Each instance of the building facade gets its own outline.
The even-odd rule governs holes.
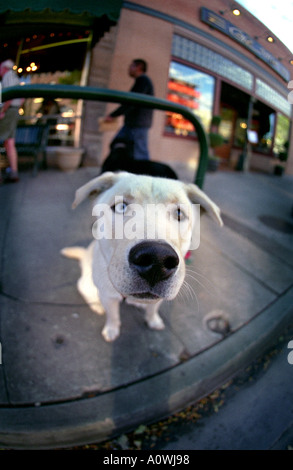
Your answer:
[[[139,0],[135,2],[124,2],[119,21],[115,33],[115,44],[108,87],[129,90],[131,83],[126,71],[129,62],[135,57],[143,57],[149,62],[149,74],[153,80],[157,96],[186,105],[199,117],[207,133],[211,130],[212,116],[222,116],[218,131],[224,139],[224,143],[216,149],[216,153],[228,167],[235,168],[239,162],[239,156],[246,152],[249,167],[271,173],[279,161],[287,154],[286,171],[293,173],[293,148],[291,127],[292,107],[288,100],[288,83],[293,77],[292,56],[287,48],[262,24],[248,12],[235,3],[234,7],[239,9],[240,15],[234,15],[229,2],[218,0],[210,1],[207,9],[203,2],[187,0],[171,1]],[[184,161],[193,165],[196,139],[191,125],[180,116],[156,111],[150,138],[151,155],[154,159],[166,161]],[[102,159],[106,156],[111,135],[104,135],[101,155]],[[114,107],[109,105],[107,111]]]
[[[97,35],[97,30],[102,27],[95,22],[83,24],[83,31],[74,29],[80,36],[79,48],[83,43],[84,49],[75,50],[78,56],[79,84],[129,91],[133,83],[127,72],[130,61],[141,56],[149,63],[148,73],[154,84],[156,96],[180,103],[191,109],[200,120],[207,133],[213,130],[214,117],[219,115],[221,119],[216,131],[223,137],[223,143],[214,150],[220,158],[224,167],[237,168],[244,161],[247,168],[272,173],[279,167],[284,168],[287,173],[293,174],[292,104],[288,98],[290,82],[293,78],[293,54],[259,21],[236,2],[221,0],[211,0],[207,3],[196,0],[137,0],[132,2],[124,1],[116,5],[120,15]],[[181,162],[196,168],[198,156],[198,144],[192,125],[180,115],[155,110],[153,124],[150,133],[150,152],[153,159],[165,162]],[[98,118],[111,112],[117,105],[94,102],[83,102],[75,110],[76,134],[80,144],[86,149],[84,165],[100,165],[107,156],[113,133],[98,133]],[[40,69],[31,78],[31,82],[42,82],[50,70]],[[71,31],[67,20],[67,26],[58,25],[58,34]],[[34,63],[32,50],[27,56]],[[70,70],[75,69],[71,62]],[[97,38],[91,43],[93,35]]]

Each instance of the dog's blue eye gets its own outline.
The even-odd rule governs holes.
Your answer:
[[[124,202],[121,202],[117,203],[112,206],[112,210],[115,212],[120,214],[124,214],[127,208],[127,204]]]
[[[175,217],[179,222],[184,220],[186,217],[186,215],[183,210],[179,207],[178,206],[175,210],[175,214],[174,215]]]

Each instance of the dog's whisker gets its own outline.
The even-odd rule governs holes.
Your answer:
[[[188,277],[192,279],[201,287],[211,295],[213,295],[213,292],[206,286],[195,277],[190,275],[191,274],[186,274],[186,278]]]
[[[198,284],[206,290],[209,294],[213,295],[213,292],[215,289],[214,285],[203,275],[191,269],[186,269],[186,277],[188,277],[192,279]],[[209,286],[207,286],[198,279],[197,276],[201,277],[205,280],[208,285]]]
[[[190,293],[191,299],[193,299],[196,301],[197,309],[197,313],[199,310],[199,303],[197,295],[195,291],[191,285],[185,280],[184,282]]]
[[[183,286],[188,294],[189,294],[191,299],[192,299],[197,296],[196,295],[196,294],[192,286],[185,280],[184,279]]]
[[[178,293],[178,297],[182,298],[186,304],[186,301],[189,296],[190,297],[192,298],[192,294],[189,289],[190,286],[185,282],[187,281],[183,281],[183,282]]]
[[[184,301],[188,301],[188,298],[190,298],[189,302],[195,300],[197,305],[197,311],[199,311],[199,304],[197,296],[195,291],[191,285],[185,280],[184,280],[178,295],[184,299]]]
[[[213,286],[213,285],[211,281],[204,275],[201,273],[197,271],[193,268],[189,267],[186,267],[186,272],[189,273],[195,274],[200,277],[202,278],[209,283],[212,288]]]

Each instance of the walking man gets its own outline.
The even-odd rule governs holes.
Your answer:
[[[140,106],[124,104],[120,106],[108,116],[105,120],[109,122],[119,116],[124,115],[124,124],[114,139],[114,141],[117,139],[125,140],[133,150],[132,158],[139,160],[150,160],[148,146],[148,131],[152,124],[153,110],[150,108],[144,108]],[[134,59],[130,65],[128,70],[129,76],[135,79],[135,82],[130,91],[132,92],[150,95],[154,95],[154,88],[151,79],[146,75],[147,69],[147,64],[145,60],[141,59]]]

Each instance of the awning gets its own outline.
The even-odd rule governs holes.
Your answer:
[[[87,38],[90,38],[90,46],[93,47],[108,30],[118,22],[123,0],[12,0],[6,1],[0,0],[0,61],[9,58],[16,61],[22,67],[26,66],[29,61],[42,63],[42,71],[67,70],[81,69],[84,54],[87,46]],[[58,42],[63,46],[53,50],[52,44],[59,46]],[[23,54],[26,49],[27,55]]]
[[[122,5],[122,0],[9,0],[9,2],[1,0],[0,3],[0,14],[23,13],[41,13],[49,10],[54,13],[67,13],[77,15],[85,15],[94,18],[98,18],[105,15],[112,21],[117,21],[119,18],[120,12]]]

